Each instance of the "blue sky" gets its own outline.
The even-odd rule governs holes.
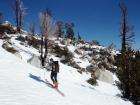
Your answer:
[[[120,40],[119,36],[120,32],[120,23],[121,19],[120,14],[120,10],[118,6],[118,4],[120,0],[23,0],[23,2],[26,8],[28,8],[27,10],[27,14],[25,18],[25,23],[23,28],[28,29],[30,25],[30,23],[34,22],[39,23],[38,14],[41,11],[47,8],[49,8],[52,10],[55,21],[57,21],[61,20],[65,22],[72,22],[76,25],[74,29],[76,36],[78,31],[79,32],[83,39],[89,41],[94,39],[99,41],[102,45],[108,46],[109,44],[113,43],[118,47],[116,48],[120,48]],[[134,31],[136,36],[135,38],[135,42],[133,45],[136,49],[140,49],[140,12],[139,14],[140,6],[140,0],[124,0],[128,8],[128,21],[130,25],[134,25],[135,26]],[[11,5],[14,0],[1,0],[0,3],[0,9],[4,14],[5,20],[9,20],[10,22],[14,23],[14,19],[12,10],[11,9]]]

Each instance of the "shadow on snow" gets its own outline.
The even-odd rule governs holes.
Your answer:
[[[37,81],[38,82],[40,82],[46,84],[48,87],[53,88],[53,85],[46,80],[45,81],[40,78],[42,77],[34,75],[30,73],[29,72],[29,77]]]
[[[46,84],[48,87],[55,89],[58,93],[64,97],[65,96],[63,92],[62,92],[58,89],[54,88],[54,86],[46,79],[45,81],[40,78],[42,77],[34,75],[30,73],[29,72],[29,77],[37,81],[38,82]]]

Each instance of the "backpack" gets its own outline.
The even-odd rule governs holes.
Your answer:
[[[57,61],[53,61],[53,71],[55,72],[59,72],[59,62]]]

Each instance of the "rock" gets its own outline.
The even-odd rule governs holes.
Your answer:
[[[11,42],[6,41],[6,42],[3,43],[2,47],[9,52],[15,54],[17,52],[19,52],[12,46]]]
[[[95,75],[97,79],[104,82],[111,83],[111,85],[114,81],[113,80],[113,73],[110,72],[110,71],[98,69],[98,70],[95,71]]]
[[[100,54],[103,55],[110,55],[110,54],[106,48],[106,50],[104,49],[100,49]]]
[[[4,39],[9,40],[10,38],[6,32],[0,34],[0,39]]]
[[[79,55],[82,55],[82,53],[80,49],[75,49],[77,50],[73,51]]]
[[[115,64],[115,59],[114,55],[110,55],[108,58],[108,62],[114,64]]]
[[[70,61],[68,65],[73,67],[79,70],[82,68],[76,63],[76,62],[71,60],[71,63]]]
[[[86,70],[89,72],[93,72],[98,68],[94,65],[90,65],[86,67]]]
[[[41,65],[41,61],[39,56],[33,55],[32,58],[27,61],[27,62],[36,67],[41,68],[42,66]]]

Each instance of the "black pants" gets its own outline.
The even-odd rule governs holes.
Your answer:
[[[57,73],[52,71],[51,74],[51,80],[54,82],[52,83],[57,82]]]

